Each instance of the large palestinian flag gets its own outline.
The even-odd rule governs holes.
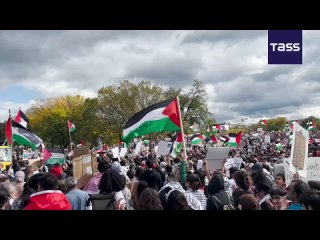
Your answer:
[[[14,121],[11,121],[12,138],[13,142],[15,142],[20,145],[25,145],[29,146],[33,149],[35,149],[39,147],[43,142],[38,136],[32,133],[24,128],[19,124]]]
[[[132,116],[125,125],[123,131],[123,142],[129,143],[133,139],[138,136],[142,136],[147,134],[155,132],[172,131],[180,131],[180,123],[179,108],[178,103],[176,98],[157,103],[146,108]]]

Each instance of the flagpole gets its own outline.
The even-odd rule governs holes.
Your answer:
[[[178,108],[180,121],[181,131],[183,145],[184,153],[184,158],[186,159],[183,159],[187,162],[186,146],[185,144],[184,131],[182,121],[181,111],[180,108],[179,98],[177,95],[176,100],[177,98]]]
[[[9,117],[10,121],[11,133],[11,154],[13,157],[13,138],[12,125],[11,112],[9,108]]]
[[[72,150],[72,141],[71,134],[69,126],[69,119],[68,122],[68,127],[70,142],[70,153]]]

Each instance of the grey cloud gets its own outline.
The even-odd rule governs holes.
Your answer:
[[[156,56],[151,62],[144,65],[137,64],[132,66],[129,66],[126,75],[130,78],[136,77],[154,81],[159,84],[163,85],[179,87],[184,87],[188,85],[192,84],[193,80],[197,79],[197,72],[203,67],[200,61],[194,59],[190,59],[182,57],[180,57]]]
[[[263,37],[267,35],[267,31],[253,31],[245,30],[247,31],[239,30],[224,30],[216,31],[210,30],[212,31],[195,31],[186,36],[185,37],[182,41],[182,44],[193,43],[201,43],[208,42],[215,43],[220,41],[222,42],[231,43],[235,43],[240,41],[247,40],[249,45],[250,40],[251,40],[258,37]]]

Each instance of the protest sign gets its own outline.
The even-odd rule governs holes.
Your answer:
[[[258,133],[262,131],[262,128],[257,128],[257,131]]]
[[[136,147],[134,151],[134,154],[137,155],[138,155],[139,152],[141,148],[142,144],[142,143],[140,140],[136,145]]]
[[[270,143],[271,142],[270,139],[270,135],[265,135],[265,143]]]
[[[310,181],[311,180],[320,181],[320,158],[318,157],[308,157],[306,163],[307,161],[306,178],[300,175],[300,179],[306,182]],[[286,185],[287,187],[294,178],[293,177],[295,172],[294,171],[290,171],[289,163],[289,159],[287,157],[284,162],[284,166],[286,181]]]
[[[127,152],[127,148],[121,148],[119,157],[124,157]]]
[[[313,140],[317,143],[320,143],[320,139],[315,139]]]
[[[207,161],[209,170],[218,169],[222,169],[222,163],[227,157],[230,150],[230,148],[226,147],[209,147],[205,159]]]
[[[307,169],[308,147],[309,139],[309,132],[305,129],[301,127],[298,123],[294,122],[293,127],[293,134],[292,141],[291,156],[288,160],[289,166],[289,170],[294,173],[298,171],[299,175],[305,178],[307,177],[306,171]]]
[[[113,157],[116,158],[120,157],[119,156],[119,149],[120,148],[116,147],[112,149],[111,150],[113,154]]]
[[[173,143],[172,142],[160,141],[158,145],[158,149],[157,153],[158,155],[162,155],[164,156],[170,153],[171,148]]]
[[[23,160],[25,160],[25,161],[29,159],[29,152],[25,150],[23,153]]]

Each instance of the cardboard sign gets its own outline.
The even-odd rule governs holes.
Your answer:
[[[172,142],[160,141],[158,145],[158,149],[157,153],[158,155],[162,155],[164,156],[170,153],[171,148],[173,143]]]
[[[207,160],[208,165],[208,169],[211,170],[218,169],[222,169],[222,163],[227,157],[230,150],[230,148],[228,147],[209,147],[206,155],[205,160]]]
[[[307,172],[306,174],[307,168],[308,149],[309,137],[309,131],[301,127],[298,123],[294,122],[293,127],[293,135],[291,153],[290,157],[291,156],[288,160],[289,166],[289,170],[294,173],[297,171],[299,175],[305,178],[307,177]]]
[[[270,135],[265,135],[265,143],[270,143],[271,142],[270,137]]]

